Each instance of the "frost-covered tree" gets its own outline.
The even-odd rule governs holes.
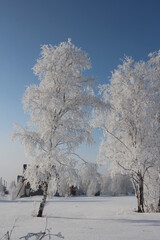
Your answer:
[[[0,178],[0,195],[3,195],[4,193],[4,186],[2,180],[2,178]]]
[[[91,64],[87,56],[83,51],[72,44],[69,39],[68,42],[64,42],[57,46],[47,45],[42,46],[41,55],[33,69],[35,74],[39,79],[39,84],[27,87],[23,99],[23,105],[25,110],[29,115],[29,124],[27,128],[23,128],[19,127],[15,130],[14,137],[18,138],[20,142],[24,145],[28,156],[32,161],[30,165],[28,165],[25,175],[33,190],[34,189],[41,185],[43,189],[43,196],[38,215],[40,218],[42,215],[47,195],[49,183],[53,183],[52,187],[56,189],[57,182],[63,177],[64,172],[69,169],[73,160],[72,154],[75,148],[79,146],[84,141],[92,143],[92,138],[91,134],[92,130],[89,121],[90,116],[89,111],[95,104],[97,98],[95,96],[91,86],[94,79],[88,77],[83,74],[83,71],[90,68]]]
[[[100,192],[101,190],[101,195],[106,195],[111,196],[112,194],[111,190],[112,192],[112,179],[110,175],[104,176],[106,175],[102,175],[101,180],[101,188]]]
[[[117,175],[112,176],[111,181],[111,191],[112,195],[116,196],[117,195],[128,195],[133,193],[134,191],[133,192],[133,187],[130,179],[129,176],[120,174],[115,174]]]
[[[83,193],[87,194],[87,196],[94,196],[99,190],[100,192],[101,176],[98,171],[98,165],[94,163],[84,163],[86,164],[82,165],[79,171],[80,181],[80,188]]]
[[[12,181],[10,185],[10,187],[9,191],[11,200],[14,200],[17,196],[17,187],[15,181]]]
[[[129,195],[133,194],[133,187],[129,176],[125,175],[123,175],[118,173],[112,176],[108,175],[102,175],[101,178],[101,191],[100,189],[101,195],[113,196],[124,195]]]
[[[100,89],[104,101],[107,105],[106,111],[100,112],[95,112],[95,117],[94,124],[102,128],[103,129],[104,137],[100,145],[100,150],[99,159],[103,159],[105,161],[110,161],[112,170],[115,173],[121,169],[122,173],[126,173],[131,178],[137,199],[138,207],[138,212],[144,212],[144,205],[147,201],[144,200],[144,188],[150,196],[153,189],[153,184],[147,185],[154,177],[155,181],[155,186],[159,185],[158,179],[159,159],[159,142],[160,138],[159,133],[159,122],[160,116],[159,112],[160,82],[160,52],[150,55],[150,59],[146,62],[142,61],[138,62],[134,62],[132,58],[126,57],[123,62],[112,74],[110,84],[104,84]],[[155,200],[156,204],[154,209],[156,210],[158,203],[158,193]],[[157,186],[154,190],[157,191]]]
[[[50,197],[53,197],[55,195],[55,191],[59,196],[69,196],[71,195],[71,191],[70,190],[71,186],[79,187],[79,178],[78,174],[76,170],[75,164],[73,161],[70,166],[69,164],[69,167],[61,165],[62,166],[58,166],[62,169],[57,169],[57,171],[63,173],[63,177],[60,177],[57,179],[55,189],[53,187],[55,180],[50,181],[49,185],[52,187],[49,187],[49,193]],[[53,183],[51,182],[53,181]]]

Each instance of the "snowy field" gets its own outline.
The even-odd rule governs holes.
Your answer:
[[[19,199],[15,201],[5,200],[0,200],[0,239],[7,231],[12,229],[15,221],[17,219],[12,235],[11,240],[16,240],[30,232],[34,232],[44,231],[47,216],[48,226],[52,233],[56,233],[61,232],[65,240],[137,240],[135,239],[144,240],[160,240],[160,213],[150,214],[147,213],[143,214],[139,214],[134,211],[136,207],[136,199],[133,197],[79,197],[69,198],[55,198],[51,200],[48,200],[44,213],[44,218],[33,217],[35,210],[37,210],[39,205],[40,199],[39,197],[29,198]],[[52,237],[52,239],[61,239],[56,237]]]

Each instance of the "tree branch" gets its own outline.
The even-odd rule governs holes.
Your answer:
[[[105,127],[104,127],[107,133],[108,133],[118,141],[124,146],[125,146],[126,149],[132,154],[131,150],[127,147],[127,145],[123,142],[116,136]]]

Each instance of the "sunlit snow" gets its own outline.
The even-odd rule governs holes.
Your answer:
[[[160,213],[137,213],[134,211],[136,207],[136,201],[135,197],[90,197],[54,198],[48,201],[44,211],[44,217],[42,218],[33,217],[35,211],[37,211],[40,201],[40,197],[31,197],[29,198],[19,199],[14,201],[6,200],[1,200],[0,209],[0,239],[6,232],[11,230],[16,219],[15,227],[12,234],[11,239],[16,240],[30,232],[38,232],[44,230],[46,222],[46,216],[48,219],[48,227],[52,233],[56,234],[60,232],[64,236],[64,240],[123,240],[127,239],[132,240],[138,239],[143,240],[159,240],[160,232]],[[54,237],[51,239],[58,239],[60,238]]]

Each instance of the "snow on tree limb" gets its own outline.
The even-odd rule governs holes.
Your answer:
[[[151,186],[150,190],[145,188],[150,177],[154,172],[156,177],[158,173],[159,167],[159,145],[160,135],[158,130],[160,121],[159,120],[160,83],[160,52],[149,55],[151,56],[147,62],[143,61],[135,62],[131,57],[125,57],[124,61],[117,68],[112,74],[110,81],[110,84],[105,84],[100,87],[100,92],[105,103],[111,106],[104,111],[96,110],[95,115],[94,124],[102,129],[104,134],[104,138],[100,146],[99,156],[99,160],[110,161],[112,172],[120,171],[128,173],[132,179],[136,193],[138,197],[139,210],[143,212],[144,202],[144,195],[147,201],[147,191],[152,191],[153,186]],[[159,181],[155,180],[154,184],[159,185]],[[158,204],[154,206],[156,210]]]
[[[27,168],[25,175],[33,188],[37,188],[40,184],[46,187],[46,195],[50,180],[56,184],[57,178],[63,178],[64,171],[69,171],[69,167],[73,169],[73,156],[71,153],[83,142],[93,143],[92,133],[93,129],[90,123],[90,110],[97,107],[101,102],[95,94],[92,86],[93,78],[88,77],[83,74],[83,71],[91,67],[90,61],[86,54],[82,50],[71,43],[71,39],[66,42],[60,43],[58,46],[46,45],[41,46],[41,55],[33,69],[35,75],[39,78],[40,82],[36,85],[32,85],[27,88],[23,97],[23,102],[24,110],[30,115],[28,126],[28,128],[18,128],[13,135],[14,138],[18,138],[19,140],[24,146],[28,155],[32,161],[30,165]],[[75,185],[78,184],[73,174],[73,179],[69,178],[68,181]]]

